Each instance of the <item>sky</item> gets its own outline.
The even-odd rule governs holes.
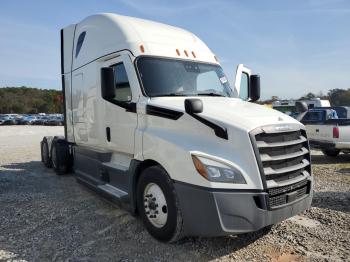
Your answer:
[[[262,99],[266,99],[276,95],[281,98],[297,98],[309,92],[318,93],[337,88],[346,89],[350,88],[350,1],[344,0],[255,1],[193,0],[189,1],[143,0],[112,0],[108,1],[98,0],[71,1],[61,0],[57,1],[25,0],[0,0],[0,87],[9,86],[28,86],[49,89],[60,89],[60,29],[70,24],[78,22],[91,14],[110,12],[152,20],[184,28],[192,32],[202,39],[217,56],[228,78],[233,82],[237,65],[242,63],[261,76]]]

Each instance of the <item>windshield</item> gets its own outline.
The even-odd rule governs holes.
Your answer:
[[[145,92],[149,97],[166,96],[218,96],[233,97],[233,93],[230,87],[226,77],[221,67],[217,65],[181,60],[146,57],[140,57],[137,62],[137,66],[142,84]]]

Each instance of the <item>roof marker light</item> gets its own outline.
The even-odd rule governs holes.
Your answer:
[[[176,48],[176,52],[179,57],[180,55],[180,51],[177,49]]]
[[[140,48],[140,50],[143,54],[145,50],[143,45],[141,43]]]
[[[194,58],[196,58],[196,56],[193,50],[192,52],[191,52]]]
[[[184,50],[184,52],[186,56],[187,58],[188,56],[188,54],[186,50]]]

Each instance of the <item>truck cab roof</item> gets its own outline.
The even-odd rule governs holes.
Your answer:
[[[128,50],[135,56],[145,55],[160,56],[194,60],[213,63],[218,63],[215,56],[206,45],[196,36],[192,33],[186,30],[157,22],[109,13],[104,13],[90,16],[78,23],[69,26],[62,30],[64,45],[73,49],[72,40],[74,37],[74,31],[78,40],[74,45],[73,56],[67,52],[64,55],[63,72],[67,73],[71,70],[73,70],[104,56],[123,50]],[[73,58],[73,64],[71,63]]]

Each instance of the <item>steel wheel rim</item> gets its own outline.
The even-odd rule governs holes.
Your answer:
[[[154,226],[158,228],[162,227],[166,224],[168,215],[168,208],[165,196],[162,190],[157,184],[153,183],[149,183],[145,188],[143,196],[144,202],[144,206],[145,214],[150,223]]]

